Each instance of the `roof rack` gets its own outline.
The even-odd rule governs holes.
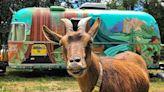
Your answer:
[[[83,9],[107,9],[107,5],[104,3],[87,3],[89,2],[83,4],[78,8]]]

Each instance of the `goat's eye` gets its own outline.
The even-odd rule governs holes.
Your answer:
[[[92,39],[90,40],[89,40],[88,44],[92,45],[91,44],[93,43],[93,39]]]
[[[92,43],[93,42],[88,42],[86,46],[86,47],[90,47]]]
[[[92,44],[93,42],[94,41],[90,40],[89,44]]]

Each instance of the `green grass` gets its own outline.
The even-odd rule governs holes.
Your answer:
[[[150,88],[150,92],[164,92],[164,80],[162,80],[158,78],[152,78],[151,81]]]
[[[76,80],[76,79],[67,75],[63,75],[59,73],[53,72],[54,73],[46,72],[31,72],[25,71],[27,72],[21,71],[17,71],[13,70],[15,71],[8,71],[6,75],[7,76],[1,76],[0,79],[0,92],[80,92],[80,89]],[[164,81],[160,80],[162,79],[153,78],[152,80],[151,78],[150,91],[151,92],[164,92]]]
[[[80,90],[77,83],[74,78],[67,75],[54,76],[57,74],[50,73],[45,72],[47,73],[41,72],[29,72],[17,71],[13,71],[11,72],[7,72],[6,76],[1,76],[0,79],[0,92],[80,92]]]

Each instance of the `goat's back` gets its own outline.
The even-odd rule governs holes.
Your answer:
[[[142,68],[135,64],[131,62],[122,62],[117,59],[115,59],[103,58],[102,61],[104,73],[102,87],[101,92],[148,92],[149,88],[149,80],[147,72],[145,72]]]
[[[114,58],[117,59],[123,59],[120,61],[131,62],[132,62],[138,65],[144,69],[145,70],[147,70],[147,66],[145,60],[142,58],[143,57],[133,52],[127,51],[116,55]]]

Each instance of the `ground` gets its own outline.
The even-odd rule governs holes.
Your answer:
[[[12,70],[8,70],[6,75],[0,77],[0,92],[80,92],[80,89],[77,82],[75,78],[71,77],[66,74],[55,72],[51,72],[43,71],[45,72],[33,71],[34,72],[28,71],[22,71]],[[164,92],[164,80],[159,79],[155,78],[151,78],[151,83],[150,92]]]

